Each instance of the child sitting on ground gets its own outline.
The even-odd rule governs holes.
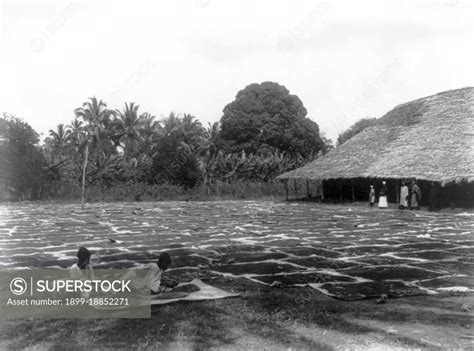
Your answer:
[[[77,255],[77,262],[70,267],[69,267],[71,279],[72,278],[76,280],[80,280],[95,279],[94,275],[90,261],[91,255],[90,251],[86,248],[81,246],[78,250]],[[80,296],[84,298],[89,298],[91,293],[86,292],[81,292]]]
[[[178,283],[173,280],[169,279],[162,283],[163,276],[163,272],[167,270],[171,264],[171,256],[166,252],[162,252],[159,256],[157,263],[150,263],[146,264],[139,268],[147,269],[147,272],[143,280],[141,279],[135,282],[135,285],[148,288],[153,296],[154,295],[164,293],[175,287]],[[123,280],[128,279],[136,276],[134,269],[132,269],[122,277]]]
[[[84,247],[80,247],[77,253],[77,262],[70,267],[70,274],[72,278],[77,279],[83,279],[87,276],[93,277],[92,267],[90,264],[91,253],[88,249]]]
[[[175,285],[174,282],[170,281],[167,282],[168,287],[162,284],[162,276],[163,272],[167,270],[171,264],[171,256],[166,252],[162,252],[159,256],[157,263],[150,263],[145,266],[148,270],[146,277],[147,286],[150,290],[152,295],[168,291],[170,286],[171,285]]]

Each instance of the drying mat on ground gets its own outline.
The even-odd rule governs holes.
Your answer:
[[[178,286],[176,294],[180,294],[177,297],[163,298],[160,295],[152,296],[151,303],[152,305],[156,305],[167,304],[172,302],[181,301],[190,301],[213,300],[226,298],[233,297],[238,297],[239,294],[230,293],[218,288],[209,285],[203,282],[199,279],[195,279],[190,282],[181,284]],[[200,289],[193,292],[187,293],[178,291],[187,285],[193,285]],[[173,294],[172,290],[169,294]]]
[[[385,294],[389,297],[395,297],[419,295],[424,295],[429,294],[428,290],[409,284],[399,281],[373,281],[371,282],[345,282],[341,283],[337,282],[332,282],[321,284],[308,284],[313,288],[325,294],[339,299],[348,301],[368,298],[379,297],[383,294]]]
[[[230,293],[218,288],[209,285],[203,282],[199,279],[195,279],[190,282],[182,283],[175,289],[169,292],[164,293],[145,298],[141,296],[128,297],[134,300],[130,305],[135,306],[143,306],[148,304],[155,305],[162,305],[172,303],[179,301],[194,301],[213,300],[241,296],[238,294]],[[93,306],[97,309],[119,309],[128,308],[131,306]]]

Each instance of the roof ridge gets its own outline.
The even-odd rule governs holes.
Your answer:
[[[399,107],[419,101],[434,97],[440,95],[444,95],[444,94],[458,91],[467,90],[472,90],[474,93],[474,87],[464,87],[462,88],[452,89],[430,95],[399,104],[394,107],[385,114],[382,116],[378,118],[380,118],[391,112]]]

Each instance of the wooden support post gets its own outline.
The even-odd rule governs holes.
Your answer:
[[[289,179],[286,179],[285,182],[286,199],[287,202],[289,199],[289,192],[288,185]]]
[[[341,179],[343,178],[339,179],[339,198],[341,204],[342,202],[342,183],[343,179]]]
[[[311,198],[310,189],[309,183],[309,179],[306,180],[307,195],[308,199]]]
[[[351,184],[352,198],[352,202],[355,202],[355,198],[354,189],[353,181],[351,178]]]
[[[293,179],[294,183],[294,193],[295,191],[294,195],[296,201],[297,198],[297,183],[296,179]]]
[[[399,187],[398,180],[396,180],[396,201],[397,205],[400,203],[399,198],[400,192]]]

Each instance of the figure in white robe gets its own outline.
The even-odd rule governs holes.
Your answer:
[[[379,195],[379,202],[378,207],[381,208],[388,208],[387,195],[387,188],[385,180],[384,182],[383,180],[382,185]]]
[[[402,185],[400,189],[400,207],[401,209],[405,209],[408,208],[409,191],[408,186],[404,183],[402,183]]]

